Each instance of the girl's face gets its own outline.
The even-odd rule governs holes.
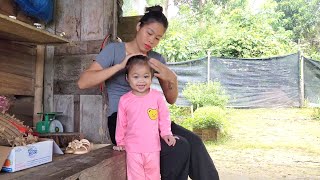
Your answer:
[[[150,67],[148,65],[138,64],[134,64],[129,71],[127,76],[127,80],[132,90],[133,94],[137,95],[138,96],[142,96],[148,94],[152,81],[152,76]]]
[[[137,26],[137,32],[136,39],[139,49],[143,52],[141,53],[146,53],[151,50],[158,45],[158,44],[160,40],[164,34],[166,30],[162,24],[160,23],[154,22],[152,23],[146,24],[142,27],[141,27],[139,22]]]

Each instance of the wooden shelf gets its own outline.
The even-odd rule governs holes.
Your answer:
[[[35,27],[18,20],[14,19],[2,14],[0,14],[0,39],[14,41],[31,43],[36,44],[51,44],[64,43],[68,43],[69,41],[61,37],[48,32],[44,30],[38,29]]]

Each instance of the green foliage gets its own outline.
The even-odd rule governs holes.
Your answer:
[[[263,6],[257,11],[253,11],[248,0],[212,0],[208,1],[180,0],[175,0],[174,4],[178,6],[179,12],[177,16],[169,20],[169,27],[163,39],[155,50],[162,54],[167,58],[168,62],[179,62],[189,60],[202,58],[207,56],[208,51],[214,56],[219,57],[242,58],[259,58],[282,55],[297,52],[298,48],[298,43],[305,56],[314,59],[320,59],[320,0],[264,0]],[[131,1],[126,0],[123,7],[123,12],[127,15],[131,15],[135,14],[134,5]],[[147,0],[148,5],[160,4],[165,8],[168,1],[160,0]]]
[[[279,23],[283,28],[287,30],[292,31],[293,35],[292,37],[293,41],[298,42],[300,41],[301,49],[307,57],[316,58],[317,60],[320,56],[319,49],[320,51],[319,37],[320,39],[320,1],[318,0],[276,0],[278,3],[276,10],[282,13],[282,15],[279,19]]]
[[[187,5],[183,5],[178,8],[180,8],[178,16],[170,20],[170,25],[163,40],[155,50],[166,56],[169,62],[176,62],[201,58],[206,56],[208,51],[214,56],[221,57],[246,58],[267,57],[292,53],[297,51],[296,43],[292,40],[293,34],[291,30],[287,30],[281,26],[279,19],[283,13],[275,10],[277,3],[271,3],[258,13],[253,13],[248,7],[247,1],[243,0],[231,0],[222,2],[214,1],[209,1],[202,5],[200,9],[191,8]]]
[[[222,129],[226,126],[227,122],[226,114],[225,110],[219,107],[215,106],[204,106],[206,107],[201,107],[194,111],[194,117],[191,121],[191,125],[193,129],[204,129],[211,128]]]
[[[314,108],[312,115],[312,117],[316,120],[320,120],[320,108],[318,107],[316,108]]]
[[[184,107],[178,106],[174,104],[173,105],[169,105],[170,116],[171,120],[178,123],[181,122],[188,117],[191,116],[190,113],[190,107]]]
[[[182,92],[182,93],[186,98],[188,100],[192,103],[194,107],[211,106],[218,106],[223,108],[227,105],[228,97],[225,92],[222,88],[220,83],[218,82],[214,82],[210,81],[207,83],[187,83],[185,87]]]

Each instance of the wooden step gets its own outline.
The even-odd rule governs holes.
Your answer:
[[[119,152],[112,150],[112,146],[110,145],[92,151],[86,154],[80,155],[67,154],[63,155],[54,156],[53,160],[52,162],[35,167],[20,171],[12,173],[8,173],[0,172],[0,180],[19,179],[23,180],[30,179],[38,179],[55,180],[59,179],[70,180],[126,180],[126,169],[125,152]]]

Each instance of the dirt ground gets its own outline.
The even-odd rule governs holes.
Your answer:
[[[214,162],[222,180],[235,179],[300,179],[320,179],[320,122],[311,118],[312,109],[245,109],[241,110],[231,110],[229,114],[232,126],[231,131],[231,138],[223,143],[217,144],[207,144],[208,150]]]

